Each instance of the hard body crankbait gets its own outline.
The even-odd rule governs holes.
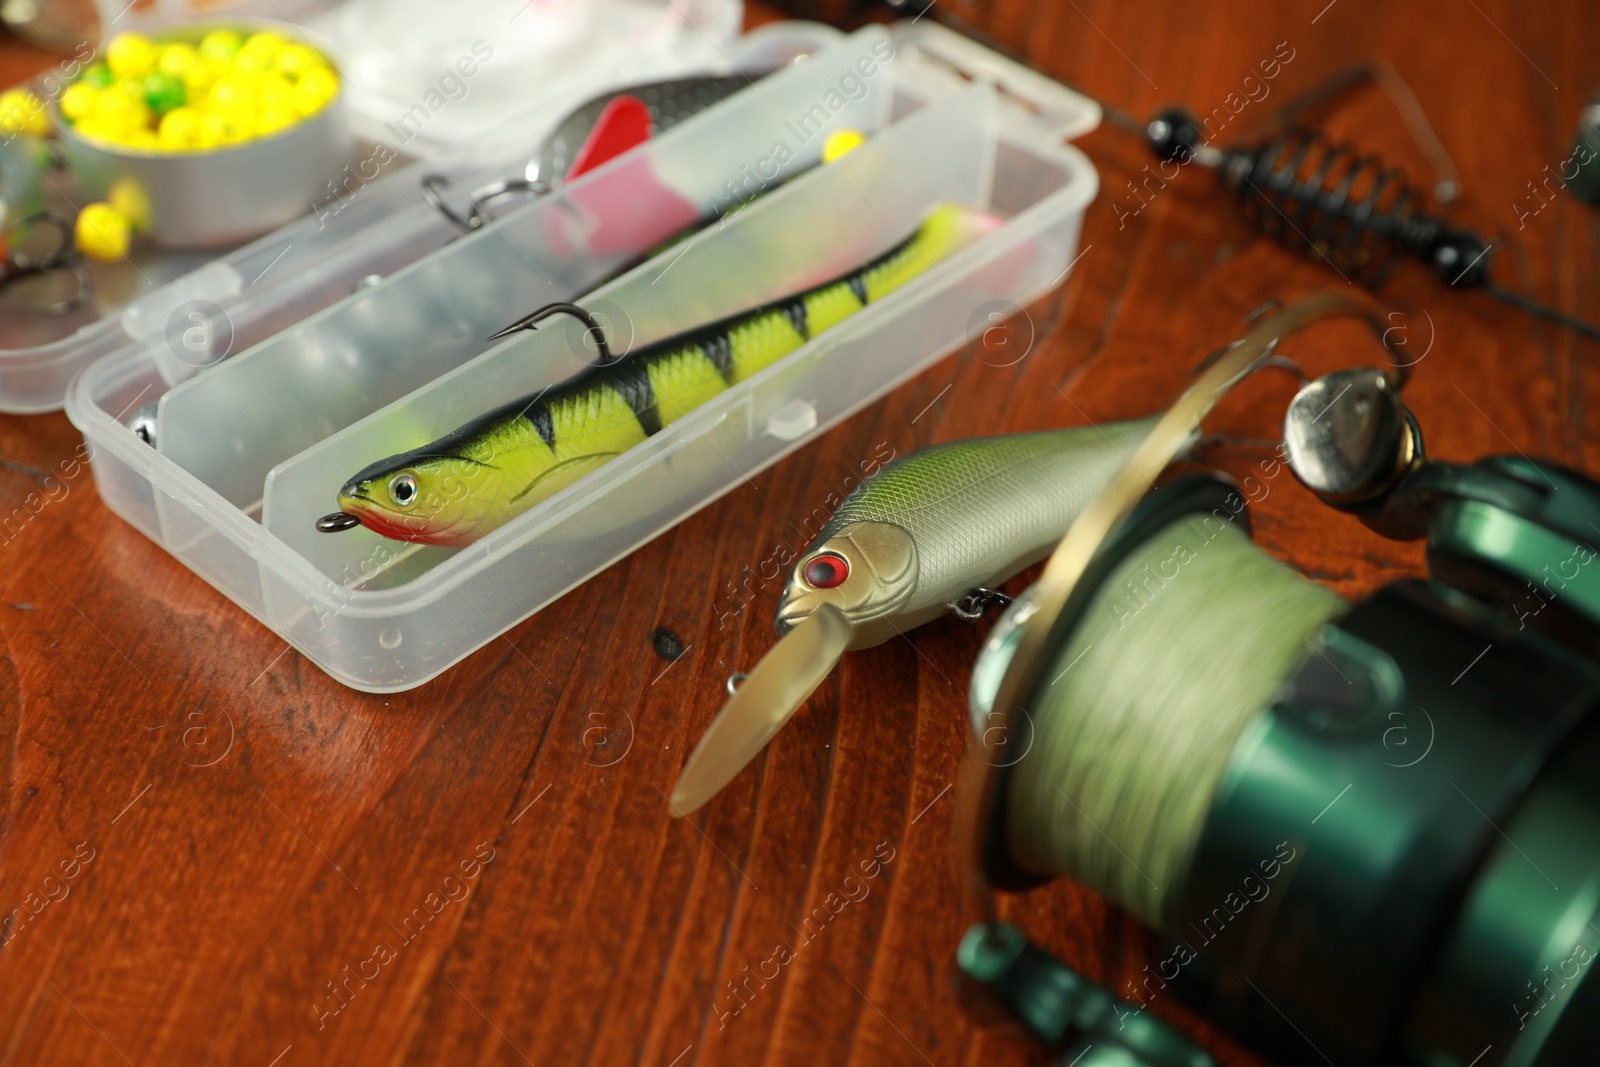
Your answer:
[[[744,681],[707,730],[686,763],[670,800],[673,814],[682,816],[706,803],[746,765],[804,703],[846,651],[876,645],[940,615],[973,592],[1001,582],[1048,555],[1083,508],[1107,485],[1155,424],[1152,418],[1105,425],[964,440],[925,448],[890,463],[851,493],[798,561],[780,600],[775,624],[782,638]]]
[[[868,648],[939,616],[972,591],[1001,582],[1048,555],[1070,523],[1144,437],[1153,418],[1105,425],[963,440],[927,447],[890,463],[849,495],[796,565],[777,609],[776,627],[781,637],[826,602],[842,611],[855,630],[850,649]]]
[[[851,273],[783,299],[651,345],[585,372],[560,386],[515,401],[486,414],[435,442],[373,463],[346,482],[337,498],[342,511],[318,521],[318,529],[330,532],[360,524],[391,539],[445,546],[469,544],[594,470],[688,412],[795,351],[813,337],[929,270],[935,263],[1000,223],[994,215],[961,205],[941,204],[934,208],[910,238]]]

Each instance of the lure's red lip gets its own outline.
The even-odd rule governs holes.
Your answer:
[[[346,507],[345,513],[354,516],[361,525],[385,538],[410,543],[456,548],[464,547],[473,543],[477,538],[468,534],[456,532],[452,529],[436,530],[423,527],[414,519],[391,516],[379,510],[361,506],[360,500],[355,499],[342,500]]]

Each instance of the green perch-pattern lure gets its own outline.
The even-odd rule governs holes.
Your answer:
[[[319,529],[331,531],[360,524],[390,539],[442,546],[468,545],[578,480],[687,413],[794,352],[812,338],[921,275],[939,261],[1000,223],[987,212],[954,203],[935,206],[911,237],[852,273],[783,299],[655,343],[586,372],[557,387],[509,403],[424,446],[375,462],[348,480],[337,495],[342,514],[319,521]]]

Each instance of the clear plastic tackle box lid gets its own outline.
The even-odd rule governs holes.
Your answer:
[[[327,48],[344,75],[344,109],[359,145],[346,177],[328,203],[341,208],[349,192],[414,159],[446,164],[467,180],[514,165],[574,106],[611,88],[692,73],[723,72],[788,46],[807,50],[838,32],[816,24],[799,24],[782,33],[758,33],[750,43],[740,41],[741,0],[467,0],[444,4],[426,0],[344,0],[253,0],[224,6],[179,1],[119,6],[102,15],[109,32],[152,32],[184,22],[264,18],[300,24]],[[195,300],[225,308],[230,300],[274,288],[293,261],[263,271],[275,254],[294,244],[309,257],[335,254],[336,247],[369,240],[385,224],[385,210],[367,210],[327,233],[327,211],[308,204],[306,216],[232,251],[171,251],[138,241],[124,262],[88,263],[89,298],[66,314],[49,314],[0,297],[0,413],[35,413],[60,408],[70,379],[93,359],[164,332],[172,319],[180,335]],[[99,50],[86,43],[28,83],[49,103]],[[41,182],[44,206],[70,218],[86,200],[65,171],[53,170]],[[39,151],[19,138],[0,152]],[[36,303],[54,302],[53,292]]]

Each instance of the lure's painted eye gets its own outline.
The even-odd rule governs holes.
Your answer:
[[[417,497],[417,486],[415,478],[408,474],[401,474],[390,481],[389,491],[392,498],[397,504],[403,507],[411,505]]]
[[[842,584],[849,577],[849,564],[843,557],[833,553],[821,553],[807,563],[803,573],[805,581],[816,589],[832,589]]]

